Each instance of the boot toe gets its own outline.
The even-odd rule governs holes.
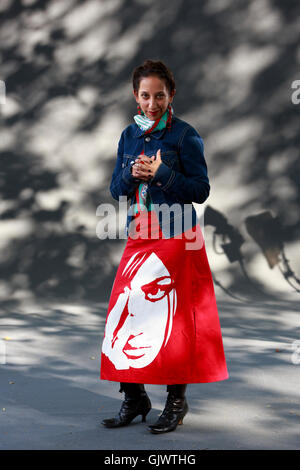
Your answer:
[[[106,427],[111,428],[115,427],[120,426],[120,422],[114,418],[110,418],[112,419],[105,419],[100,423]]]
[[[172,430],[173,429],[169,429],[162,426],[163,427],[153,426],[148,426],[147,428],[150,432],[154,434],[158,434],[168,432]]]

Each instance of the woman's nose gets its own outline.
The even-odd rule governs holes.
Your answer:
[[[150,109],[156,109],[156,102],[155,98],[150,98],[150,100],[149,105]]]

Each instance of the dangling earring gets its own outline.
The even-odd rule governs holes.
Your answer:
[[[171,104],[169,102],[168,107],[168,116],[166,126],[170,131],[171,126],[172,114]]]
[[[137,106],[138,114],[141,115],[141,109],[139,103]]]

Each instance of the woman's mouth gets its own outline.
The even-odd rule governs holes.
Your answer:
[[[152,116],[154,116],[158,114],[159,110],[155,110],[157,111],[148,111],[148,113]]]
[[[131,340],[136,337],[134,336],[136,335],[131,335],[128,339],[122,351],[126,355],[128,359],[138,359],[146,354],[145,353],[143,350],[144,349],[150,348],[152,346],[145,346],[135,347],[131,346],[130,341]]]

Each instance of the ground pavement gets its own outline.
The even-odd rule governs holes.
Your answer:
[[[142,449],[178,450],[221,449],[300,449],[300,347],[298,294],[292,292],[284,298],[268,298],[258,301],[239,302],[216,290],[225,351],[230,379],[217,383],[188,385],[187,396],[190,410],[183,424],[174,432],[158,435],[150,434],[139,416],[130,426],[113,430],[101,427],[101,420],[112,416],[119,410],[122,396],[118,391],[118,384],[99,380],[100,354],[107,304],[60,300],[49,302],[27,298],[2,306],[0,321],[0,449],[103,449],[107,450]],[[147,388],[153,407],[146,421],[152,423],[165,405],[166,391],[164,386],[148,384]]]

